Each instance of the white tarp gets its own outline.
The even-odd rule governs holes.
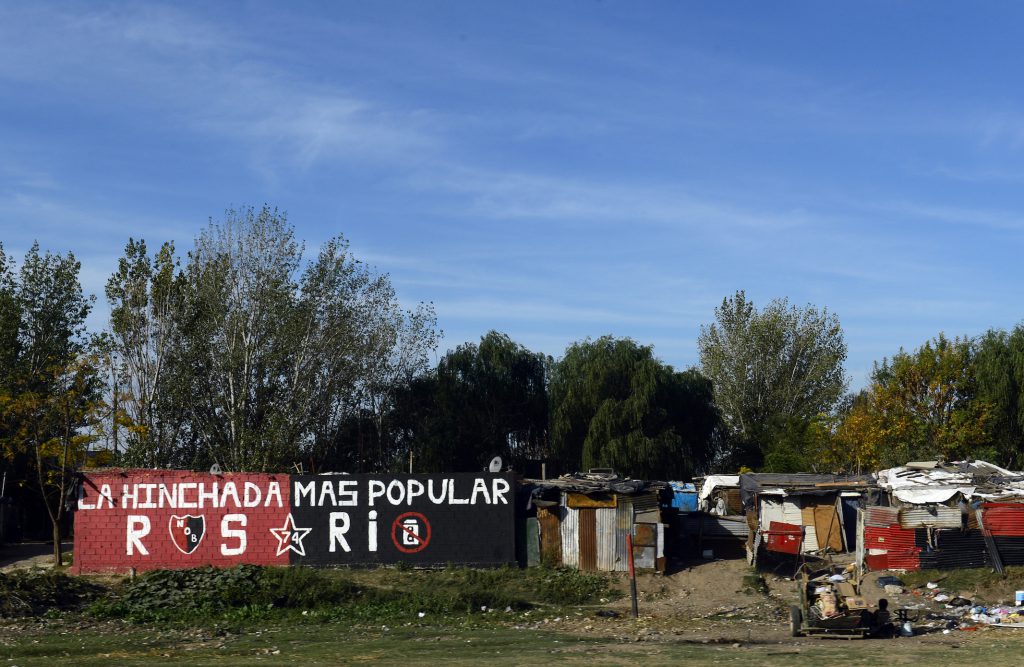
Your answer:
[[[710,475],[705,477],[698,494],[698,510],[708,512],[714,508],[710,505],[710,499],[716,487],[731,488],[739,488],[739,475]]]

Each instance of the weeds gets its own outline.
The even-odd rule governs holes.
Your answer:
[[[26,570],[9,574],[0,573],[0,616],[6,617],[23,616],[52,615],[57,612],[78,610],[104,593],[105,589],[86,580],[69,576],[54,570]]]
[[[295,567],[262,567],[248,565],[227,569],[207,568],[155,571],[125,582],[105,598],[94,603],[88,611],[98,618],[123,618],[132,621],[193,621],[197,619],[219,619],[241,622],[300,611],[311,620],[347,620],[355,623],[415,619],[428,614],[433,618],[460,618],[492,610],[523,610],[536,604],[557,605],[580,605],[613,595],[605,576],[564,569],[535,568],[524,570],[513,568],[482,570],[452,567],[435,571],[389,569],[386,577],[362,575],[363,579],[373,578],[372,584],[358,585],[356,572]]]

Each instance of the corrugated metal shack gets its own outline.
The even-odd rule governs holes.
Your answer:
[[[697,558],[740,558],[744,556],[748,529],[740,498],[738,475],[711,475],[704,477],[698,477],[695,484],[685,485],[696,489],[695,504],[690,502],[680,507],[666,507],[663,516],[668,527],[667,548],[670,556],[686,559]],[[673,489],[683,483],[671,482]]]
[[[1001,570],[1004,565],[1024,565],[1024,473],[1007,470],[983,461],[972,461],[947,464],[932,461],[908,463],[904,466],[880,471],[877,476],[884,495],[879,506],[866,507],[863,526],[864,562],[870,569],[898,569],[903,570],[964,568],[989,566]]]
[[[873,476],[848,476],[802,473],[785,474],[769,473],[748,473],[739,476],[740,493],[750,528],[748,536],[748,557],[753,563],[761,549],[779,554],[814,556],[852,552],[857,548],[858,513],[863,506],[875,502],[878,492]]]
[[[659,498],[667,487],[666,483],[624,479],[612,473],[591,473],[566,475],[550,480],[523,480],[530,488],[531,505],[536,508],[536,530],[530,530],[528,518],[527,539],[531,541],[536,534],[537,546],[527,545],[527,553],[536,552],[539,558],[530,560],[530,564],[542,563],[572,567],[588,571],[628,571],[627,535],[633,534],[633,555],[636,568],[665,571],[665,526],[662,520]]]

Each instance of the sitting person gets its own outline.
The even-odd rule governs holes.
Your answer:
[[[896,636],[895,628],[888,610],[888,600],[883,598],[878,601],[878,607],[876,611],[872,612],[864,610],[861,615],[861,626],[870,630],[868,636],[874,638],[887,638]]]

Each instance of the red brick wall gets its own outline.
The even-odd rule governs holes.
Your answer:
[[[290,510],[289,475],[237,474],[214,475],[183,471],[127,470],[87,475],[81,488],[75,517],[74,572],[117,571],[196,567],[203,565],[230,566],[244,563],[270,565],[289,563],[288,552],[278,555],[279,541],[270,531],[284,524]],[[177,527],[178,540],[186,549],[176,546],[172,533],[174,515],[202,517],[202,534],[192,551],[182,528]],[[236,556],[231,553],[242,548],[240,537],[224,536],[222,528],[245,532],[245,550]],[[245,526],[238,521],[222,525],[226,515],[244,515]],[[267,498],[273,482],[280,486],[280,503],[275,495]],[[110,490],[110,500],[100,499],[100,491]],[[260,503],[254,503],[254,487],[260,491]],[[204,485],[205,498],[199,499],[199,483]],[[245,506],[246,482],[249,492],[250,507]],[[129,538],[132,527],[136,533],[134,542]],[[215,484],[217,499],[210,498]],[[237,494],[224,493],[233,487]],[[173,490],[174,501],[166,496]],[[167,491],[161,495],[161,483]],[[170,507],[179,503],[188,507]]]

